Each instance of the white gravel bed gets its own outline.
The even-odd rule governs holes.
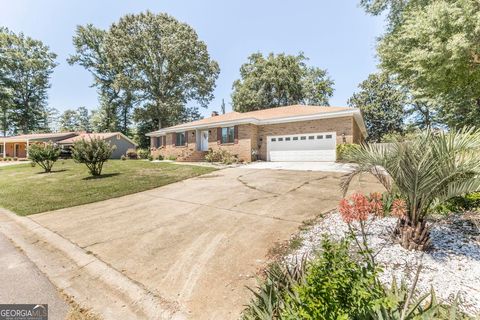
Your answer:
[[[452,301],[458,294],[464,311],[472,315],[480,315],[480,236],[477,228],[460,218],[453,217],[447,220],[443,220],[435,224],[432,229],[431,234],[433,249],[424,253],[406,250],[391,239],[391,231],[395,225],[396,218],[383,218],[370,222],[368,229],[368,239],[370,248],[375,252],[379,252],[376,258],[377,263],[383,267],[383,273],[380,278],[383,283],[389,284],[395,276],[398,282],[403,278],[410,284],[415,275],[418,265],[422,264],[422,270],[417,286],[418,292],[428,292],[432,285],[439,299]],[[300,235],[303,240],[302,247],[286,258],[287,262],[292,262],[306,254],[310,255],[319,247],[323,235],[327,234],[333,239],[339,240],[344,237],[348,229],[338,213],[331,213],[311,228]]]

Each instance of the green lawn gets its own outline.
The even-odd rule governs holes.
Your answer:
[[[206,167],[172,164],[174,163],[159,163],[137,160],[110,160],[105,165],[101,177],[97,178],[90,177],[86,165],[78,164],[70,160],[60,160],[54,165],[52,173],[43,173],[39,166],[33,167],[28,164],[0,167],[0,206],[13,211],[20,215],[26,215],[109,199],[154,188],[185,179],[214,171],[215,169]]]

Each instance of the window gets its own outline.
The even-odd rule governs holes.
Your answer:
[[[157,148],[164,146],[165,143],[164,142],[165,136],[159,136],[161,137],[156,137],[154,142],[154,146]]]
[[[301,136],[300,140],[301,139],[302,140],[306,140],[306,136]]]
[[[323,135],[319,135],[318,134],[317,139],[323,139]]]
[[[310,140],[314,140],[315,137],[313,136],[309,136],[308,139]]]
[[[222,128],[222,133],[221,142],[224,143],[233,143],[234,141],[234,127],[226,127]]]
[[[332,135],[326,135],[326,139],[331,139],[332,137]]]
[[[184,146],[185,144],[185,132],[180,132],[176,133],[176,141],[175,145],[178,146]]]
[[[298,140],[298,137],[293,137],[293,140],[296,141]]]
[[[285,140],[286,141],[290,141],[292,139],[290,137],[286,137]]]
[[[278,141],[283,141],[283,138],[278,138]]]
[[[276,141],[276,138],[271,138],[271,141],[274,142]]]
[[[3,157],[4,149],[3,148],[3,144],[0,144],[0,157]]]

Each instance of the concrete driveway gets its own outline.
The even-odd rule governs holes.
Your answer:
[[[236,319],[252,294],[244,286],[255,286],[255,277],[267,261],[268,252],[275,242],[287,240],[305,220],[336,207],[341,196],[338,187],[339,179],[343,173],[230,168],[144,192],[96,203],[30,216],[33,220],[67,238],[85,250],[92,253],[130,278],[144,285],[148,290],[170,301],[178,303],[191,319]],[[353,189],[368,192],[381,189],[374,179],[367,177],[353,183]]]
[[[351,172],[354,168],[354,165],[349,163],[329,162],[266,162],[261,161],[257,162],[254,162],[246,165],[242,168],[251,169],[260,169],[283,170],[306,171],[338,172],[345,173]]]

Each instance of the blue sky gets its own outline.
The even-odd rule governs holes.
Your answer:
[[[366,15],[355,0],[299,0],[295,1],[273,0],[241,0],[236,1],[214,0],[171,0],[167,1],[127,0],[74,0],[0,0],[0,25],[5,26],[16,32],[22,32],[47,44],[58,56],[58,65],[52,76],[52,86],[49,92],[49,105],[60,110],[82,106],[92,109],[98,105],[96,90],[90,87],[92,79],[89,73],[81,67],[68,65],[65,60],[73,51],[72,36],[76,26],[91,23],[100,28],[106,28],[126,13],[137,13],[142,11],[165,12],[192,26],[207,45],[212,58],[219,62],[221,71],[215,92],[215,99],[211,102],[208,110],[202,110],[202,114],[207,115],[213,110],[219,110],[221,99],[225,99],[229,111],[232,82],[239,77],[239,68],[253,51],[266,54],[270,52],[295,54],[301,51],[310,59],[309,64],[327,69],[331,78],[335,81],[335,93],[329,104],[342,107],[363,79],[376,70],[375,46],[376,38],[382,33],[384,26],[382,18]]]

